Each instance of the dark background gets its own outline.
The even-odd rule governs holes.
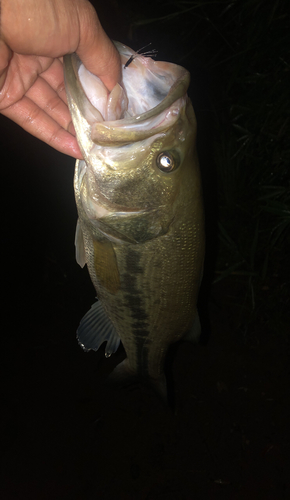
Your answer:
[[[205,278],[201,293],[200,306],[204,329],[204,342],[197,347],[185,342],[173,346],[169,354],[168,370],[174,407],[168,409],[147,388],[135,386],[115,390],[105,384],[106,377],[125,355],[122,349],[110,359],[105,359],[103,349],[96,353],[83,353],[75,339],[75,332],[80,319],[94,301],[95,292],[86,271],[79,268],[74,259],[74,237],[76,218],[73,185],[74,160],[54,151],[0,115],[0,136],[2,179],[1,202],[2,254],[1,399],[1,468],[0,497],[4,499],[93,499],[97,498],[152,499],[276,499],[289,498],[289,238],[287,213],[289,189],[289,136],[278,120],[289,110],[289,98],[279,107],[275,98],[283,94],[290,71],[273,75],[275,63],[285,56],[289,23],[284,2],[263,3],[259,2],[211,2],[209,11],[203,6],[179,16],[147,23],[149,18],[161,18],[189,5],[176,3],[149,2],[141,6],[127,0],[102,2],[95,6],[109,36],[137,49],[150,42],[158,51],[158,59],[180,63],[190,70],[192,77],[189,93],[198,119],[198,148],[203,179],[207,230],[207,252]],[[268,219],[256,201],[261,196],[261,183],[268,185],[257,165],[265,165],[263,172],[274,165],[275,187],[286,188],[269,208],[284,209],[285,236],[272,245],[266,230],[274,234],[278,219]],[[227,151],[239,149],[240,137],[234,135],[233,123],[241,127],[253,146],[241,160],[249,172],[257,170],[257,185],[241,178],[239,168],[232,154],[229,163],[239,180],[234,185],[225,180]],[[266,121],[270,109],[259,100],[259,113],[255,107],[258,96],[267,93],[270,78],[277,125],[265,147],[256,132]],[[227,53],[229,43],[237,55],[245,49],[246,38],[249,64],[260,54],[261,66],[246,73],[239,58]],[[249,93],[246,80],[257,73],[267,75],[261,84],[254,79],[255,98]],[[285,45],[275,55],[267,46],[279,35]],[[276,147],[283,162],[266,165]],[[251,32],[261,36],[259,41],[250,39]],[[251,117],[240,109],[255,109]],[[257,213],[262,231],[256,233]],[[232,10],[234,4],[234,14],[221,23]],[[240,108],[236,115],[231,115],[235,106]],[[245,218],[245,205],[249,210]]]

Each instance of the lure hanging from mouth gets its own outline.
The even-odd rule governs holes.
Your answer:
[[[145,52],[140,52],[144,49],[150,45],[151,45],[151,42],[149,43],[140,49],[137,50],[135,54],[132,54],[124,66],[124,69],[126,69],[137,56],[138,58],[138,55],[142,55],[144,57],[154,57],[156,56],[158,51],[155,49],[150,50]]]

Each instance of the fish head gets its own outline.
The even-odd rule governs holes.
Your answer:
[[[76,191],[79,195],[86,214],[100,228],[102,224],[105,232],[119,238],[137,242],[145,241],[166,233],[187,200],[188,184],[196,185],[192,159],[195,153],[196,120],[190,101],[186,94],[189,83],[189,73],[183,68],[172,63],[158,62],[138,54],[122,44],[116,43],[121,57],[123,72],[122,81],[109,93],[101,81],[94,75],[87,71],[76,54],[67,55],[64,59],[66,86],[69,105],[78,141],[85,161],[80,163]],[[128,229],[128,219],[141,222]],[[132,62],[126,67],[126,62],[133,56]],[[114,227],[114,231],[109,231],[107,227]]]

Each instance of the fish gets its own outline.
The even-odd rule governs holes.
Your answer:
[[[89,72],[75,53],[66,55],[64,61],[65,84],[68,103],[79,146],[84,158],[75,164],[74,187],[78,216],[75,241],[77,262],[82,266],[86,265],[97,294],[97,300],[81,321],[77,333],[78,342],[85,351],[98,349],[106,341],[105,354],[107,358],[117,351],[121,341],[126,353],[126,359],[114,369],[117,374],[127,373],[149,383],[161,393],[166,394],[166,379],[164,373],[164,362],[169,346],[181,339],[198,342],[201,328],[196,304],[203,272],[205,244],[202,190],[199,164],[196,146],[196,118],[191,102],[187,94],[190,78],[189,72],[181,66],[168,62],[156,61],[139,53],[116,41],[122,64],[122,82],[117,84],[110,93],[98,77]]]

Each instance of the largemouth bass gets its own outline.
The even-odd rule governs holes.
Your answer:
[[[122,369],[164,387],[163,369],[166,352],[171,344],[182,338],[195,341],[199,338],[200,327],[196,305],[202,274],[204,255],[204,221],[200,175],[196,147],[196,119],[191,103],[186,94],[190,77],[185,69],[175,64],[154,61],[135,52],[122,44],[116,43],[121,57],[123,72],[122,85],[117,84],[110,94],[99,79],[87,71],[75,53],[64,57],[65,78],[68,101],[77,138],[84,159],[76,162],[74,184],[76,202],[79,216],[76,233],[76,258],[81,267],[86,264],[99,299],[81,321],[77,334],[79,342],[85,350],[97,349],[106,341],[106,357],[116,351],[121,339],[127,355]]]

